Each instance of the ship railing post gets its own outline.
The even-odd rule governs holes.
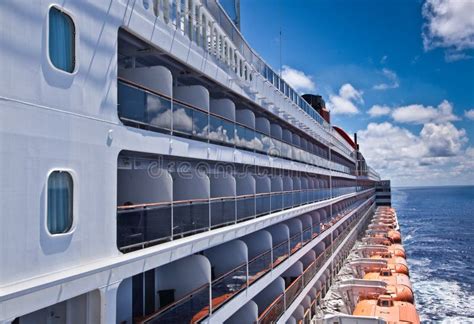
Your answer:
[[[209,284],[209,315],[212,315],[213,311],[212,298],[212,279]]]

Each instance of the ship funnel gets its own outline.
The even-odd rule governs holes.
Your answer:
[[[328,109],[326,107],[324,99],[320,95],[306,94],[305,94],[301,97],[307,102],[323,117],[323,119],[330,123],[330,113]]]

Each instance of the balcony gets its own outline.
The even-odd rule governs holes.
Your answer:
[[[359,220],[362,215],[362,212],[358,217],[353,219],[348,227],[334,240],[333,244],[328,245],[320,255],[308,266],[304,270],[302,274],[292,280],[290,284],[285,289],[283,293],[277,296],[271,304],[262,312],[259,315],[257,323],[275,323],[296,299],[302,291],[313,279],[325,263],[330,257],[332,252],[339,247],[342,242],[348,235],[352,226]],[[327,290],[328,285],[326,284],[320,288],[317,295],[312,301],[309,308],[305,311],[304,316],[305,320],[310,320],[309,313],[315,314],[315,309],[319,302],[320,296],[322,293],[324,295]]]
[[[145,312],[135,314],[134,318],[139,323],[195,323],[204,319],[224,305],[234,297],[259,280],[272,270],[278,268],[290,254],[290,241],[293,241],[296,249],[293,253],[301,249],[304,243],[303,238],[308,231],[306,227],[297,233],[291,232],[291,228],[297,229],[296,223],[287,223],[286,235],[281,223],[237,240],[231,241],[204,251],[198,255],[192,255],[155,269],[143,274],[139,274],[130,289],[130,293],[118,293],[126,297],[131,293],[144,297]],[[312,248],[312,257],[300,259],[301,269],[297,276],[292,275],[289,268],[283,273],[290,279],[286,288],[262,309],[258,318],[258,323],[270,323],[279,318],[314,277],[331,255],[331,251],[337,248],[369,207],[372,201],[366,201],[366,206],[345,221],[345,226],[331,244],[331,236],[327,237],[317,245],[318,249]],[[356,206],[360,206],[360,202],[355,200],[344,209],[349,213]],[[283,235],[288,238],[271,244],[273,240]],[[186,279],[193,272],[193,280]],[[122,287],[130,287],[126,283]],[[234,256],[229,259],[228,254]],[[145,305],[149,305],[148,311]]]
[[[155,324],[162,323],[166,324],[183,323],[196,323],[209,315],[209,285],[207,284],[200,287],[178,300],[164,307],[150,316],[140,319],[136,319],[136,323],[143,324]]]
[[[234,171],[221,172],[209,163],[207,171],[197,170],[190,161],[184,161],[187,170],[184,175],[169,167],[161,160],[161,165],[155,170],[149,171],[155,160],[129,158],[126,154],[121,161],[118,173],[117,244],[119,250],[125,253],[221,227],[277,212],[355,192],[355,187],[345,188],[335,188],[331,190],[326,188],[310,188],[318,185],[325,186],[324,180],[299,177],[282,177],[277,174],[270,177],[251,173],[239,174]],[[291,237],[289,249],[293,250],[301,237]],[[305,226],[304,242],[308,241],[313,233]],[[174,160],[169,163],[176,169],[180,169],[179,161]],[[320,226],[316,223],[315,228]]]
[[[274,134],[269,135],[256,128],[255,123],[246,123],[242,120],[232,120],[220,113],[209,111],[209,107],[199,106],[194,106],[188,103],[185,97],[180,97],[180,99],[172,98],[157,91],[144,87],[124,78],[120,78],[118,84],[118,113],[121,120],[126,125],[135,127],[222,145],[229,146],[262,154],[266,154],[321,167],[326,169],[331,167],[335,170],[350,174],[350,168],[338,163],[328,161],[325,153],[315,144],[297,145],[289,138],[284,141],[282,137]]]

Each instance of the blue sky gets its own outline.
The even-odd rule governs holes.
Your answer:
[[[395,185],[429,185],[474,184],[474,1],[467,0],[273,0],[241,0],[241,30],[251,46],[276,70],[282,69],[283,77],[301,93],[311,92],[321,94],[331,110],[332,123],[343,127],[349,132],[358,132],[362,151],[372,165],[378,169],[384,177],[390,177]],[[280,66],[280,29],[282,33],[282,57]]]

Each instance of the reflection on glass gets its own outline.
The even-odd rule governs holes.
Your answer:
[[[204,138],[207,138],[208,134],[208,115],[205,113],[194,109],[193,114],[193,136]]]
[[[268,136],[252,129],[221,118],[217,116],[210,115],[206,112],[194,109],[173,101],[173,108],[171,113],[171,101],[161,96],[153,94],[122,82],[118,82],[118,110],[120,118],[130,121],[141,122],[162,129],[168,130],[172,129],[178,134],[184,134],[204,139],[209,139],[216,142],[223,143],[275,156],[280,156],[286,158],[331,168],[346,173],[350,173],[350,168],[339,163],[327,161],[327,150],[316,144],[307,143],[302,145],[306,150],[297,147]]]
[[[210,116],[209,139],[214,141],[231,144],[234,142],[234,124],[230,122],[215,116]]]
[[[171,129],[171,102],[168,100],[161,97],[150,94],[147,94],[146,113],[147,118],[147,122],[152,125],[157,127],[167,129]]]
[[[138,121],[145,122],[145,111],[146,95],[144,91],[129,86],[119,82],[118,85],[118,103],[119,101],[118,109],[120,117]]]
[[[185,106],[178,103],[173,103],[173,130],[176,131],[191,135],[193,130],[193,110]]]
[[[240,147],[244,148],[251,149],[253,150],[255,146],[255,131],[253,130],[240,125],[236,125],[235,128],[235,144]]]

